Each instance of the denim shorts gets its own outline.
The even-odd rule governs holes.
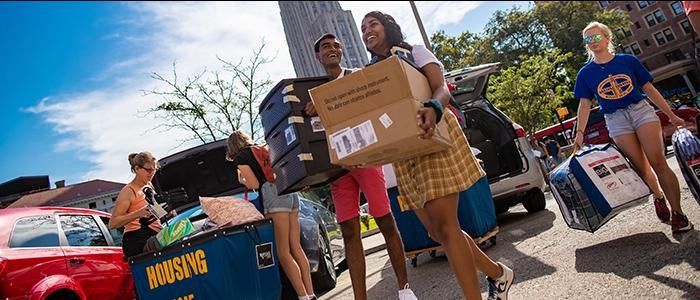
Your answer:
[[[619,109],[612,113],[606,114],[604,115],[606,124],[607,125],[610,137],[617,137],[622,135],[635,133],[638,128],[647,123],[652,122],[660,122],[659,118],[656,113],[653,107],[644,99],[637,103],[631,104],[625,108]]]
[[[278,195],[278,193],[275,185],[268,182],[265,182],[261,188],[262,199],[265,214],[269,213],[284,212],[294,212],[299,210],[299,198],[297,193],[292,193],[284,195]]]

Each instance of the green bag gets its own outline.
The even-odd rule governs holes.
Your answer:
[[[187,219],[183,219],[178,221],[163,228],[156,236],[156,238],[161,247],[164,247],[171,244],[176,241],[188,235],[194,231],[194,228],[191,222]]]

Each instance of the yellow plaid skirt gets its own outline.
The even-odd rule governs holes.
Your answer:
[[[442,122],[447,122],[448,131],[453,144],[450,149],[410,159],[399,161],[393,163],[400,195],[400,204],[402,211],[420,209],[429,201],[466,190],[486,174],[479,165],[469,146],[468,141],[458,124],[456,117],[449,109],[445,109]]]

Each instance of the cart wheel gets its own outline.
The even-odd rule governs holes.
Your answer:
[[[415,258],[414,256],[411,260],[411,264],[413,268],[416,268],[417,266],[417,255]]]
[[[431,258],[435,258],[436,256],[436,252],[437,251],[433,250],[429,252],[429,254]]]
[[[489,239],[489,240],[492,246],[496,245],[496,236],[494,236]]]

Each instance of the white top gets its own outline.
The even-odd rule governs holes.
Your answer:
[[[421,68],[431,63],[437,63],[444,74],[444,68],[443,64],[439,61],[433,53],[427,49],[424,45],[419,44],[417,45],[413,45],[413,49],[411,53],[414,59],[414,63]]]

